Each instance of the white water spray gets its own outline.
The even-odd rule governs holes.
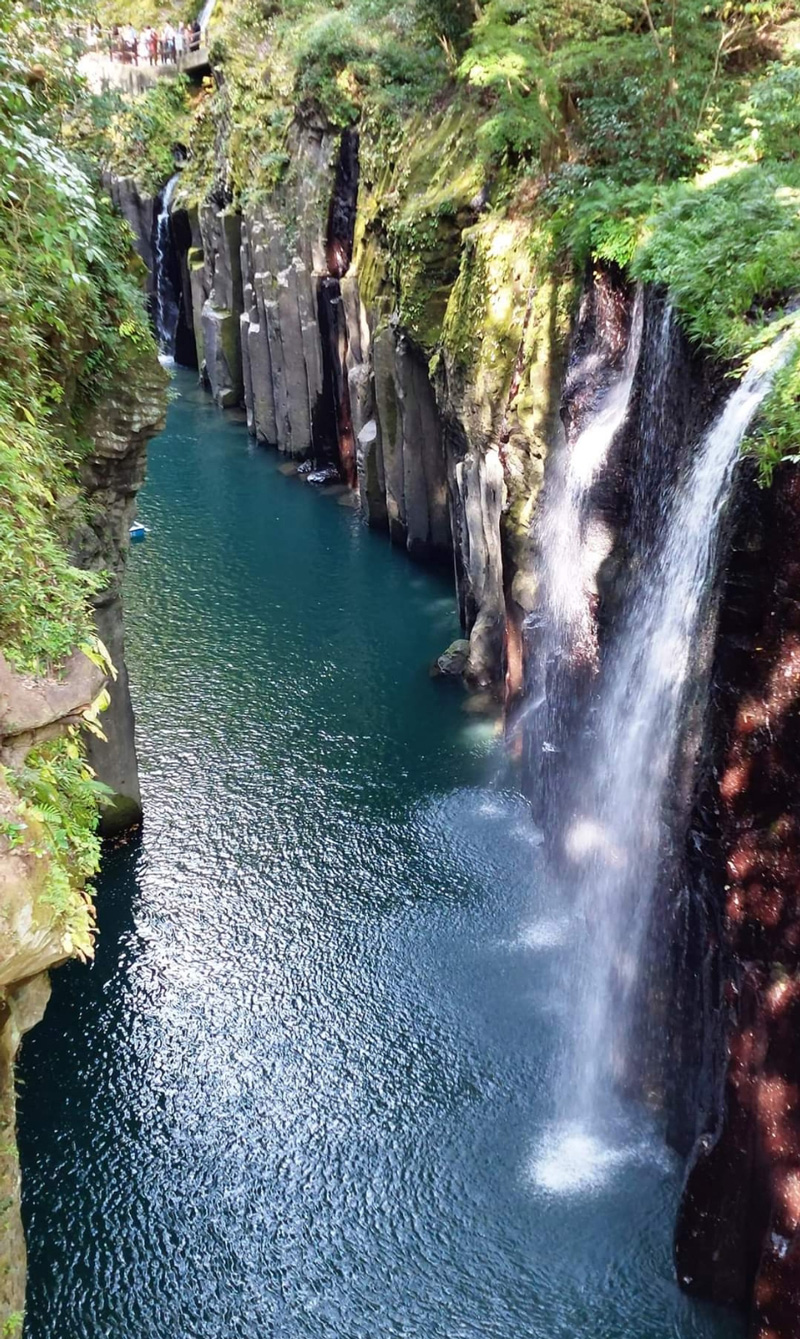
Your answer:
[[[630,334],[623,364],[574,442],[554,459],[538,524],[537,543],[541,557],[541,584],[537,606],[529,632],[533,670],[529,677],[528,701],[516,726],[532,740],[531,754],[536,770],[540,772],[540,817],[546,819],[553,806],[543,756],[557,753],[559,733],[567,714],[565,696],[573,690],[570,669],[578,664],[593,669],[597,652],[593,610],[597,595],[597,575],[611,541],[599,517],[590,514],[589,503],[592,486],[605,463],[615,439],[627,420],[642,344],[643,322],[643,293],[638,288],[634,304]]]
[[[541,1185],[551,1190],[558,1181],[559,1148],[564,1154],[565,1178],[574,1189],[590,1182],[593,1173],[614,1164],[605,1155],[614,1118],[616,1081],[624,1077],[646,958],[646,945],[664,845],[664,811],[673,774],[682,713],[714,579],[723,519],[742,440],[796,336],[791,331],[755,358],[742,381],[700,443],[688,470],[673,486],[661,508],[661,523],[646,571],[631,590],[628,607],[603,672],[597,713],[598,727],[576,794],[574,810],[565,840],[570,882],[581,928],[577,978],[571,986],[571,1013],[575,1023],[557,1093],[557,1138],[543,1149],[532,1170]],[[574,1152],[598,1151],[589,1168]],[[566,1175],[567,1164],[579,1167],[575,1175]]]

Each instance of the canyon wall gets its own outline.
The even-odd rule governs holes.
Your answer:
[[[244,405],[252,436],[356,490],[364,519],[415,558],[452,563],[460,615],[469,640],[466,678],[503,695],[507,704],[536,699],[536,675],[544,672],[537,620],[542,567],[539,505],[627,357],[634,324],[635,289],[614,265],[595,266],[578,294],[570,275],[536,272],[529,258],[530,222],[523,218],[486,219],[476,197],[427,244],[435,258],[413,292],[438,308],[436,342],[388,269],[405,263],[387,250],[374,197],[359,195],[357,136],[306,125],[292,130],[290,170],[272,198],[241,208],[179,201],[171,221],[186,352],[221,407]],[[686,1290],[748,1309],[755,1339],[789,1339],[795,1333],[800,1213],[800,1070],[792,1056],[799,963],[795,930],[794,793],[796,566],[788,539],[796,528],[797,487],[787,469],[767,495],[744,473],[730,543],[693,660],[667,823],[669,836],[650,940],[634,1073],[623,1076],[629,1088],[663,1110],[670,1142],[690,1159],[675,1243],[679,1280]],[[591,481],[582,522],[596,542],[584,591],[590,651],[564,667],[572,708],[561,720],[561,749],[529,751],[527,771],[581,764],[580,725],[622,600],[656,511],[727,391],[721,367],[689,345],[659,289],[644,291],[641,338],[626,417]],[[439,290],[448,247],[462,259]]]
[[[783,466],[767,491],[758,488],[750,472],[741,481],[722,595],[705,749],[690,839],[696,926],[692,979],[698,984],[694,1105],[697,1138],[690,1159],[676,1235],[677,1275],[687,1291],[748,1309],[752,1339],[788,1339],[797,1333],[797,1300],[800,1289],[800,1062],[798,1055],[800,952],[798,865],[800,702],[800,569],[797,544],[800,521],[800,481],[792,466]]]
[[[108,653],[117,675],[110,687],[110,702],[102,717],[103,738],[90,734],[87,738],[88,758],[99,779],[114,792],[101,814],[101,830],[108,835],[125,828],[142,818],[134,735],[134,723],[124,651],[122,580],[129,547],[129,530],[135,514],[136,496],[145,479],[147,441],[165,426],[166,376],[157,361],[144,361],[137,379],[115,387],[94,407],[87,427],[93,449],[82,464],[81,483],[90,506],[86,521],[74,538],[76,561],[83,568],[107,573],[109,582],[94,599],[96,630]]]
[[[480,253],[480,270],[462,275],[460,325],[434,359],[416,324],[403,319],[386,280],[385,239],[376,235],[373,200],[359,196],[358,135],[305,125],[291,132],[291,164],[283,183],[267,201],[238,210],[206,204],[174,207],[170,225],[176,264],[175,288],[186,333],[177,361],[194,363],[220,407],[244,405],[251,434],[298,462],[307,461],[356,490],[364,519],[416,559],[452,567],[462,622],[470,641],[466,680],[513,698],[522,687],[522,624],[535,601],[535,575],[530,528],[550,439],[559,435],[559,396],[570,322],[569,282],[535,282],[526,255],[530,227],[520,220],[499,235],[481,224],[477,203],[459,222],[473,230],[470,267]],[[488,283],[506,308],[502,340],[490,327],[484,346],[468,326],[470,310],[488,297]],[[117,182],[111,194],[131,197]]]
[[[87,428],[93,446],[83,465],[82,484],[90,503],[86,523],[74,537],[77,563],[109,574],[109,584],[96,598],[96,625],[116,670],[116,678],[109,683],[106,672],[77,650],[61,670],[44,677],[18,674],[0,654],[0,767],[0,856],[0,1126],[3,1138],[0,1153],[0,1233],[3,1266],[0,1272],[0,1321],[8,1338],[20,1334],[25,1295],[25,1245],[20,1212],[20,1175],[16,1148],[14,1063],[22,1036],[42,1017],[49,995],[48,970],[74,955],[91,953],[93,918],[91,903],[79,878],[67,889],[51,880],[53,861],[45,835],[28,808],[21,818],[16,781],[31,751],[81,725],[106,685],[111,703],[99,717],[105,738],[86,734],[88,755],[96,774],[114,792],[100,822],[107,832],[119,831],[141,816],[131,705],[125,666],[120,586],[136,493],[144,479],[146,442],[164,423],[165,377],[155,360],[143,362],[140,378],[108,394],[96,405]]]

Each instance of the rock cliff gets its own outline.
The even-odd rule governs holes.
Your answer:
[[[758,490],[752,478],[743,481],[723,592],[714,660],[712,707],[708,722],[706,767],[698,793],[693,835],[695,884],[702,892],[694,950],[695,980],[706,984],[695,1004],[701,1042],[696,1055],[694,1097],[697,1138],[690,1161],[676,1235],[677,1269],[683,1286],[698,1295],[746,1308],[753,1339],[788,1339],[797,1333],[797,1298],[800,1288],[800,1066],[798,1059],[800,932],[798,921],[798,732],[800,728],[800,571],[796,539],[800,525],[800,481],[791,466],[782,468],[769,491]]]
[[[140,379],[113,390],[96,405],[87,427],[93,446],[83,464],[82,483],[89,502],[86,523],[75,536],[76,559],[81,566],[108,573],[111,581],[95,600],[96,625],[116,670],[116,679],[108,684],[106,673],[79,651],[58,672],[46,677],[24,676],[13,671],[0,653],[0,963],[0,1125],[4,1134],[0,1160],[0,1237],[3,1243],[0,1276],[0,1312],[7,1335],[18,1334],[25,1297],[25,1246],[20,1215],[20,1181],[15,1139],[14,1063],[22,1035],[41,1019],[49,996],[47,971],[77,953],[91,952],[93,913],[78,876],[68,889],[54,879],[53,859],[34,808],[21,812],[19,783],[29,754],[77,727],[107,685],[111,701],[101,717],[103,737],[86,735],[88,757],[99,779],[114,791],[102,820],[104,831],[118,831],[141,816],[131,704],[124,658],[121,582],[137,492],[144,479],[146,442],[164,422],[165,376],[154,360],[143,360]]]
[[[416,559],[453,564],[461,618],[471,643],[466,679],[514,697],[522,686],[522,622],[534,605],[535,583],[530,526],[549,442],[559,434],[559,395],[570,322],[571,285],[568,279],[537,283],[526,258],[530,227],[522,221],[501,233],[477,227],[470,254],[480,253],[480,265],[462,276],[454,338],[434,360],[417,324],[404,320],[384,278],[386,239],[376,236],[373,199],[359,195],[358,136],[298,123],[290,135],[290,167],[270,199],[239,209],[184,202],[178,189],[171,230],[193,349],[182,361],[196,361],[215,400],[222,408],[244,404],[251,434],[294,459],[335,467],[341,479],[357,491],[364,518]],[[480,330],[463,328],[484,298],[486,284],[506,308],[502,331],[481,343]],[[475,226],[476,214],[466,211],[462,224]],[[438,297],[440,322],[447,294]]]
[[[144,360],[137,380],[116,387],[94,407],[87,428],[93,447],[82,468],[82,486],[89,503],[88,519],[74,539],[78,566],[108,574],[109,582],[94,600],[97,631],[117,672],[103,719],[104,739],[92,734],[87,738],[88,757],[99,778],[114,793],[101,818],[102,830],[108,834],[126,827],[142,817],[134,736],[134,722],[124,652],[122,581],[129,545],[129,529],[135,513],[136,497],[145,479],[147,441],[164,426],[166,376],[157,362]]]
[[[0,1315],[6,1334],[19,1334],[25,1296],[25,1244],[20,1213],[20,1176],[16,1148],[14,1064],[21,1037],[42,1017],[49,995],[47,970],[69,958],[91,936],[91,910],[78,888],[67,906],[56,906],[47,886],[51,861],[41,848],[35,821],[28,820],[24,841],[13,780],[31,749],[55,737],[80,720],[104,687],[105,674],[79,653],[73,657],[60,677],[38,679],[15,674],[0,654],[0,902],[3,912],[0,933],[0,1127],[3,1133],[0,1154],[0,1239],[2,1243],[2,1268],[0,1272]]]

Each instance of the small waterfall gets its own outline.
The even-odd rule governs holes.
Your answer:
[[[692,459],[666,489],[647,527],[632,522],[633,573],[613,643],[607,653],[597,696],[594,732],[566,798],[565,878],[577,925],[577,969],[570,990],[570,1015],[574,1022],[557,1090],[558,1144],[544,1151],[535,1171],[544,1185],[578,1187],[616,1156],[607,1145],[618,1143],[616,1088],[625,1079],[644,983],[657,990],[647,951],[654,897],[665,874],[664,858],[671,839],[665,815],[674,781],[684,713],[702,632],[710,614],[722,523],[742,439],[794,337],[791,333],[760,353],[697,447]],[[663,481],[663,471],[649,469],[644,457],[658,450],[657,435],[640,442],[640,489]],[[669,322],[665,314],[663,339],[667,339]]]
[[[205,37],[207,27],[217,0],[204,0],[204,3],[198,16],[198,20],[203,37]]]
[[[541,820],[547,823],[554,813],[555,794],[548,760],[560,751],[568,714],[568,698],[575,695],[576,679],[582,670],[591,674],[596,667],[597,655],[594,613],[597,595],[597,573],[610,545],[607,531],[588,507],[592,487],[606,460],[615,438],[626,421],[642,345],[643,295],[640,287],[635,298],[628,341],[623,363],[574,442],[556,456],[553,475],[548,481],[537,537],[542,576],[538,606],[526,629],[534,669],[529,678],[526,704],[518,727],[525,735],[534,774]]]
[[[159,212],[157,218],[154,250],[155,286],[155,322],[157,339],[162,357],[173,358],[175,349],[175,334],[178,318],[178,304],[170,271],[171,246],[170,229],[170,206],[180,174],[176,173],[165,186],[161,196]]]

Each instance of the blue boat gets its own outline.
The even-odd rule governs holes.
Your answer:
[[[139,542],[145,539],[147,533],[147,529],[141,522],[137,522],[131,525],[129,532],[131,542]]]

